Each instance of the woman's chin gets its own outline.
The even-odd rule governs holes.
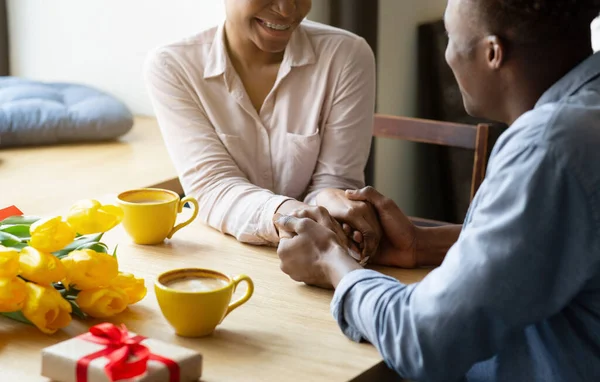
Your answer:
[[[280,53],[284,52],[287,46],[287,40],[286,42],[274,41],[270,41],[263,39],[257,39],[257,42],[255,39],[255,45],[262,51],[268,53]]]

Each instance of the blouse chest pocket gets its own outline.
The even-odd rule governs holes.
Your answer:
[[[297,198],[301,196],[306,190],[310,184],[319,156],[321,144],[321,137],[318,129],[315,133],[307,135],[298,134],[286,132],[286,143],[284,155],[280,164],[285,169],[281,172],[283,175],[279,182],[283,194]]]

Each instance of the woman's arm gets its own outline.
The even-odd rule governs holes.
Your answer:
[[[376,81],[374,54],[364,39],[356,39],[353,43],[352,49],[345,58],[346,64],[340,73],[334,89],[333,101],[331,109],[325,112],[325,121],[320,154],[313,176],[304,201],[309,204],[316,204],[316,196],[326,188],[343,189],[356,189],[364,186],[364,170],[369,154],[371,142],[374,110]]]
[[[239,168],[226,149],[206,116],[203,107],[184,74],[179,69],[178,65],[167,52],[160,51],[150,56],[145,66],[145,77],[156,115],[168,150],[181,180],[186,193],[198,199],[200,206],[199,217],[208,224],[224,233],[232,235],[241,241],[256,244],[278,243],[279,239],[277,231],[272,222],[272,217],[277,209],[290,198],[274,194],[251,183]]]
[[[368,44],[361,38],[353,41],[347,52],[339,52],[345,57],[346,61],[335,82],[332,92],[333,102],[329,110],[324,111],[325,119],[321,149],[315,170],[305,198],[305,203],[318,205],[326,208],[334,218],[345,224],[349,236],[360,248],[363,257],[372,256],[376,251],[382,234],[375,214],[368,205],[357,202],[350,202],[343,195],[344,189],[356,189],[364,186],[364,170],[368,157],[371,143],[376,81],[374,56]]]

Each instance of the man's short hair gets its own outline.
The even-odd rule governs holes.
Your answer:
[[[476,12],[479,19],[483,21],[491,33],[510,38],[517,42],[538,42],[546,40],[565,39],[578,35],[587,28],[588,32],[592,20],[600,14],[600,0],[471,0],[471,4]]]

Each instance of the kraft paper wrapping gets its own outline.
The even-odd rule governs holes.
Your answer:
[[[76,375],[76,367],[78,360],[88,355],[104,349],[104,345],[94,343],[77,337],[46,348],[42,350],[42,375],[58,382],[77,382]],[[189,349],[148,338],[140,343],[150,349],[151,353],[173,360],[180,366],[180,381],[198,381],[202,371],[202,355]],[[146,374],[127,380],[137,382],[160,382],[169,381],[169,371],[165,365],[157,361],[149,360]],[[88,382],[110,382],[104,371],[104,366],[109,362],[105,356],[92,361],[88,368]],[[130,332],[131,337],[136,335]]]

